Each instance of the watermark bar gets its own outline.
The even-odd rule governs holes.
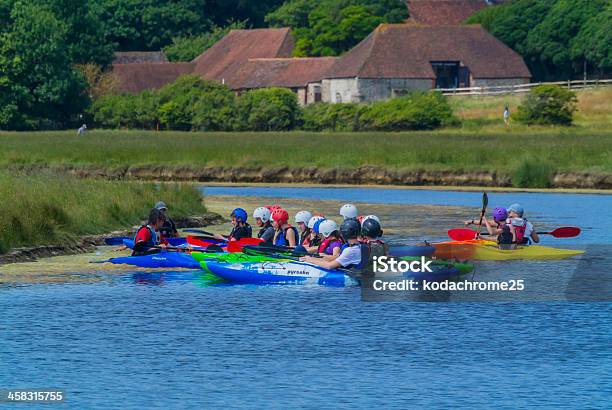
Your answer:
[[[34,389],[30,388],[18,389],[19,388],[11,389],[2,388],[0,391],[0,403],[64,403],[66,399],[66,395],[65,390],[49,388]]]

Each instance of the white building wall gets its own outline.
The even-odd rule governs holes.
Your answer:
[[[323,102],[337,103],[342,102],[358,102],[358,96],[357,79],[353,78],[344,78],[342,79],[326,79],[322,81],[322,98]]]
[[[497,79],[485,78],[487,79],[472,78],[471,85],[473,87],[488,87],[507,86],[511,86],[525,84],[529,83],[531,79],[523,78],[513,78]]]
[[[395,79],[358,79],[358,87],[360,94],[360,100],[366,102],[384,100],[412,91],[424,91],[432,89],[436,83],[431,79],[404,79],[399,78]]]

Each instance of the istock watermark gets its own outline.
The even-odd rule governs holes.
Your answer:
[[[373,257],[373,267],[374,273],[406,273],[410,272],[415,273],[432,273],[433,271],[431,267],[433,260],[428,260],[424,257],[422,257],[418,260],[411,261],[405,260],[399,260],[385,256]]]

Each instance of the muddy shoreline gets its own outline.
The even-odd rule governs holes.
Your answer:
[[[58,167],[36,166],[18,166],[11,169],[23,172],[35,172],[50,169],[83,178],[103,178],[115,180],[125,180],[230,183],[298,183],[321,184],[372,185],[465,187],[483,187],[512,188],[511,176],[492,171],[474,172],[452,171],[421,171],[394,169],[372,166],[364,166],[352,169],[305,167],[292,168],[284,167],[255,167],[251,168],[233,167],[143,166],[121,167],[113,168],[68,166]],[[574,172],[558,172],[553,176],[551,189],[587,189],[608,190],[612,189],[612,174],[597,174]]]
[[[104,239],[111,237],[116,237],[133,236],[138,227],[136,226],[129,229],[116,231],[98,235],[90,235],[82,237],[70,243],[59,245],[42,245],[30,247],[24,247],[11,249],[7,254],[0,255],[0,266],[3,265],[22,262],[33,262],[39,259],[58,256],[72,255],[94,251],[96,247],[105,245]],[[191,228],[204,228],[208,226],[220,224],[225,221],[223,217],[216,213],[210,212],[203,215],[174,219],[178,229]]]

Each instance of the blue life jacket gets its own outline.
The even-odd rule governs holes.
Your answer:
[[[279,246],[289,246],[289,244],[286,237],[287,232],[289,229],[293,230],[295,236],[296,244],[297,246],[299,243],[299,235],[298,231],[295,227],[291,226],[281,232],[283,233],[278,235],[277,236],[274,245]]]
[[[352,245],[344,244],[341,248],[341,253],[346,249],[350,247],[356,246],[360,246],[360,256],[361,256],[359,264],[356,265],[354,264],[344,267],[344,269],[358,270],[362,270],[368,266],[369,260],[369,247],[367,244],[357,243]]]

